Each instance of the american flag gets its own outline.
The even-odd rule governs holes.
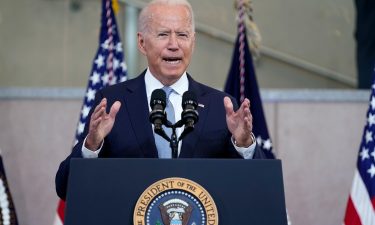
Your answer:
[[[0,224],[14,225],[18,225],[18,222],[15,208],[9,188],[6,176],[2,158],[1,153],[1,149],[0,151],[0,207],[1,211],[0,220]]]
[[[371,94],[369,102],[369,107],[367,113],[366,124],[364,128],[363,134],[357,161],[357,165],[351,190],[347,205],[346,212],[344,219],[344,225],[375,225],[375,147],[375,79],[373,86],[372,84]],[[375,68],[372,76],[375,78]]]
[[[93,105],[96,92],[102,88],[116,83],[125,81],[127,78],[127,67],[124,58],[123,47],[121,42],[113,9],[111,0],[102,0],[101,28],[100,30],[99,47],[93,62],[92,69],[88,81],[86,92],[84,99],[76,132],[75,141],[76,142],[80,139],[87,121],[89,112]],[[60,200],[58,207],[54,225],[59,225],[63,224],[64,212],[64,202]]]
[[[257,144],[263,151],[267,157],[267,158],[274,159],[273,148],[272,142],[269,135],[267,125],[264,114],[255,72],[251,54],[249,50],[247,37],[246,36],[246,28],[244,25],[243,16],[240,10],[240,18],[238,28],[238,34],[233,54],[231,66],[225,86],[225,92],[236,98],[239,105],[247,97],[250,101],[250,110],[253,117],[253,132],[257,140]]]
[[[275,159],[275,156],[273,152],[273,145],[268,130],[265,118],[261,99],[253,63],[252,56],[249,49],[248,41],[246,35],[246,29],[244,19],[244,1],[239,1],[239,12],[238,33],[232,59],[231,65],[224,90],[229,94],[236,98],[238,105],[247,97],[250,101],[250,110],[253,117],[253,132],[256,138],[257,146],[261,149],[268,159]],[[288,225],[292,224],[288,214],[286,213]]]

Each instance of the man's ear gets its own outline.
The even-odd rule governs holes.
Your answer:
[[[144,55],[146,55],[145,43],[145,39],[143,34],[139,32],[137,34],[137,42],[139,51]]]

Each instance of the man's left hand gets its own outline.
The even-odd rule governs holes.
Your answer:
[[[252,123],[252,116],[250,110],[250,101],[246,98],[242,103],[239,109],[234,113],[232,101],[229,97],[224,97],[224,105],[226,112],[226,120],[228,128],[232,135],[235,140],[236,146],[241,147],[248,147],[254,143],[251,137],[252,129],[253,128]]]

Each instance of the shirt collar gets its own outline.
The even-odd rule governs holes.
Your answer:
[[[151,95],[154,90],[157,89],[163,88],[164,86],[161,82],[154,77],[148,68],[145,75],[145,83],[147,96],[149,99]],[[189,84],[187,76],[186,71],[185,71],[178,81],[177,81],[169,87],[173,88],[174,92],[181,96],[184,95],[182,94],[188,90],[188,88]]]

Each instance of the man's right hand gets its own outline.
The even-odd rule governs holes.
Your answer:
[[[103,98],[100,103],[95,109],[91,116],[90,121],[89,129],[85,144],[85,147],[90,150],[95,151],[99,148],[101,144],[104,139],[112,129],[115,121],[115,118],[121,106],[121,102],[117,101],[112,105],[109,113],[107,115],[106,111],[107,103],[107,99]]]

